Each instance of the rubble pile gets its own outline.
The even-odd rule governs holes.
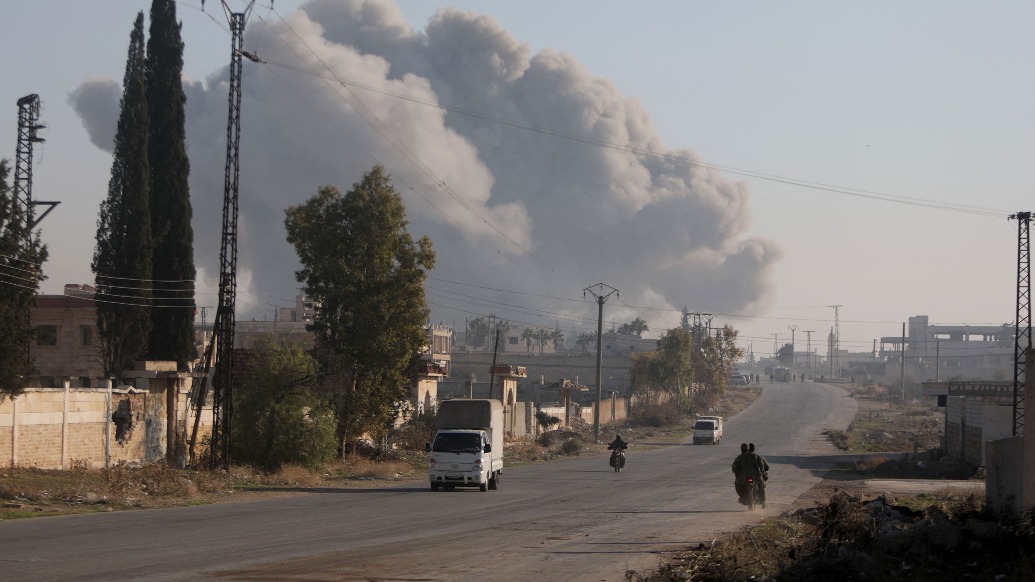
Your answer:
[[[985,510],[979,500],[971,496],[959,499],[949,510],[933,504],[919,511],[883,495],[867,501],[840,491],[824,506],[798,510],[785,516],[816,527],[816,535],[812,542],[796,549],[800,559],[791,567],[778,575],[779,579],[812,580],[835,578],[850,580],[872,579],[876,577],[892,580],[966,579],[1007,581],[1033,579],[1035,564],[1030,550],[1033,541],[1032,520],[996,516]]]

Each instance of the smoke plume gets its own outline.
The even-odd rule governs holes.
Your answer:
[[[665,149],[642,106],[562,51],[548,50],[534,53],[488,16],[451,9],[440,10],[422,31],[412,29],[396,5],[386,0],[312,0],[293,14],[250,21],[244,45],[267,63],[245,62],[242,82],[239,271],[242,284],[237,303],[243,314],[294,295],[297,258],[284,236],[284,209],[311,197],[321,185],[332,184],[345,191],[376,163],[385,165],[406,202],[411,234],[431,236],[438,256],[434,278],[480,286],[455,291],[499,302],[498,288],[522,292],[501,300],[508,305],[522,304],[545,312],[546,321],[529,314],[503,317],[545,325],[564,311],[586,317],[585,305],[557,302],[553,297],[581,298],[581,288],[602,281],[620,289],[623,304],[657,308],[732,311],[765,304],[779,250],[772,242],[748,236],[747,188],[700,164],[692,151]],[[218,267],[225,156],[228,69],[214,71],[205,82],[185,81],[196,256],[204,284],[213,286]],[[120,91],[111,82],[89,81],[69,96],[95,144],[110,150]],[[458,296],[430,293],[434,322],[507,311],[507,307],[466,303]]]

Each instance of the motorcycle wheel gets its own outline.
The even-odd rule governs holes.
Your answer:
[[[755,490],[753,483],[748,489],[747,498],[749,511],[752,511],[754,508],[756,503]]]

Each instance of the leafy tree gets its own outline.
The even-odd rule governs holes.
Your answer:
[[[785,366],[790,367],[793,361],[793,355],[794,349],[792,343],[787,343],[779,349],[777,353],[777,358],[779,362]]]
[[[693,366],[693,338],[690,332],[681,328],[674,328],[669,330],[658,339],[657,344],[660,356],[659,361],[660,372],[665,381],[665,389],[680,396],[685,395],[694,379]]]
[[[472,345],[478,347],[485,346],[490,335],[491,327],[488,319],[484,317],[478,317],[468,322],[468,328],[469,340],[467,345]]]
[[[635,335],[638,337],[642,337],[643,332],[650,331],[645,321],[641,318],[637,318],[629,323],[621,325],[618,330],[619,334]]]
[[[631,354],[631,383],[633,393],[641,397],[648,402],[655,402],[661,391],[661,387],[665,382],[660,371],[660,353],[656,351],[649,352],[640,352]]]
[[[39,233],[30,238],[28,228],[29,214],[25,205],[17,199],[13,188],[8,185],[9,168],[6,160],[0,160],[0,395],[16,396],[23,392],[35,370],[28,356],[28,347],[32,334],[28,326],[29,307],[42,279],[41,267],[48,257],[46,246],[42,244]]]
[[[234,391],[233,457],[237,460],[253,464],[269,472],[275,472],[286,464],[297,464],[315,469],[333,457],[336,449],[334,415],[327,403],[319,397],[316,388],[317,363],[313,357],[306,353],[300,343],[284,340],[277,341],[271,336],[259,340],[243,371],[240,389]]]
[[[717,337],[709,336],[702,341],[702,352],[696,366],[696,376],[698,381],[704,383],[705,391],[701,396],[703,400],[702,404],[708,404],[725,395],[729,378],[735,368],[736,362],[743,358],[743,350],[736,345],[737,331],[727,324],[719,332]]]
[[[287,208],[285,221],[289,242],[294,245],[303,268],[295,274],[320,307],[308,329],[315,334],[316,354],[321,366],[322,387],[337,419],[336,436],[341,456],[346,442],[368,430],[380,430],[396,412],[397,403],[405,399],[411,381],[412,359],[426,343],[425,324],[429,315],[423,287],[427,271],[433,267],[435,257],[429,237],[415,241],[407,231],[404,203],[382,166],[377,165],[344,195],[333,186],[324,186],[304,204]]]
[[[148,115],[144,78],[144,14],[139,12],[131,33],[123,85],[123,91],[107,197],[101,204],[97,226],[96,245],[91,267],[95,275],[98,336],[101,362],[105,376],[116,378],[146,351],[151,324],[152,243],[150,221],[148,138]]]
[[[152,325],[149,347],[150,357],[154,359],[176,361],[180,370],[187,370],[187,363],[197,358],[194,333],[194,279],[196,275],[193,253],[192,211],[188,181],[190,168],[185,143],[185,97],[182,86],[183,48],[174,0],[153,0],[146,59],[146,92],[150,123],[148,153],[151,164],[150,184],[151,194],[151,230],[154,241],[153,254],[153,278],[161,291],[155,294],[157,308],[151,311]]]

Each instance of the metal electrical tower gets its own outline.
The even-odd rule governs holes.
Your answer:
[[[608,285],[602,283],[598,283],[584,289],[584,297],[586,293],[593,295],[598,305],[598,322],[597,339],[596,368],[596,386],[597,390],[596,401],[596,405],[594,411],[594,436],[596,442],[600,443],[600,412],[602,397],[602,374],[601,370],[602,358],[602,326],[603,306],[611,295],[614,294],[618,297],[618,290]]]
[[[33,179],[32,166],[34,144],[46,141],[37,133],[47,126],[39,121],[39,116],[41,103],[38,94],[30,94],[17,100],[18,112],[18,134],[15,165],[14,188],[15,199],[22,202],[26,211],[26,244],[31,243],[32,231],[44,217],[48,215],[59,202],[34,201],[32,197],[32,183]],[[35,206],[48,206],[47,210],[38,218],[35,218]]]
[[[832,367],[836,368],[836,377],[840,379],[841,369],[839,361],[839,308],[844,305],[829,305],[834,311],[834,318],[833,339],[831,363]],[[834,371],[832,369],[832,376]]]
[[[1027,352],[1032,348],[1031,321],[1030,281],[1029,224],[1032,212],[1019,212],[1008,217],[1018,221],[1017,273],[1017,289],[1015,343],[1013,411],[1013,426],[1012,435],[1016,436],[1024,432],[1026,367]]]
[[[238,209],[241,78],[244,57],[258,60],[243,50],[243,35],[246,21],[256,0],[250,0],[243,12],[233,12],[227,4],[227,0],[222,0],[222,5],[230,26],[232,37],[229,92],[229,103],[222,231],[220,259],[219,301],[213,325],[213,335],[204,355],[205,365],[200,388],[196,393],[196,418],[190,445],[190,454],[192,462],[200,417],[206,394],[206,383],[214,362],[213,382],[213,423],[211,439],[211,466],[229,468],[231,463],[231,442],[233,409],[233,354],[235,327],[236,279],[238,228]]]

